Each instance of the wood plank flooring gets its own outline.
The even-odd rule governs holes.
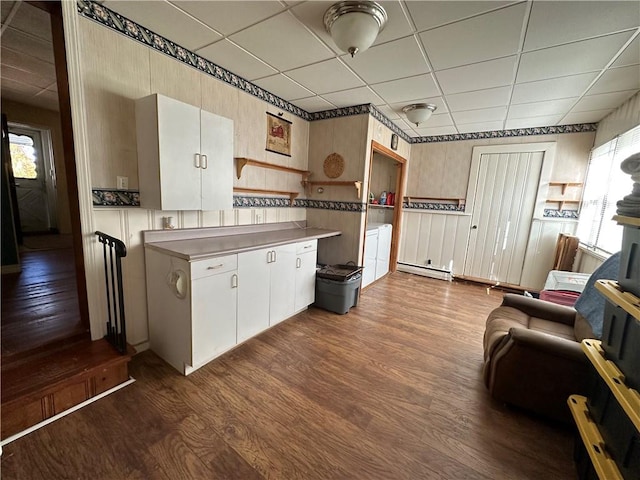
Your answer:
[[[72,247],[47,250],[25,250],[21,252],[22,273],[2,275],[2,288],[1,349],[3,363],[11,361],[14,356],[31,351],[48,344],[71,337],[85,334],[86,330],[81,321],[77,293],[73,251]]]
[[[396,272],[368,289],[347,316],[312,308],[249,341],[185,378],[149,351],[136,356],[129,365],[134,384],[5,447],[1,459],[2,479],[53,479],[57,478],[138,479],[385,479],[574,479],[575,472],[572,460],[573,433],[569,428],[550,423],[492,401],[481,381],[482,337],[486,315],[500,303],[502,293],[474,285],[451,283]]]

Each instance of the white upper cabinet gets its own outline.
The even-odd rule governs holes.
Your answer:
[[[220,210],[232,208],[233,171],[233,121],[159,94],[154,94],[136,101],[136,117],[138,164],[141,207],[160,210]]]

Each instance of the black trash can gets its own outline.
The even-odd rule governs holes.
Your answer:
[[[362,267],[351,265],[331,265],[320,268],[316,273],[315,302],[315,306],[335,313],[344,314],[348,313],[350,308],[357,306],[361,282],[362,274],[361,276]]]

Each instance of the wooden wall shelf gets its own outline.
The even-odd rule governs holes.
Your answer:
[[[302,170],[270,163],[247,158],[243,157],[235,157],[237,178],[240,180],[243,168],[247,165],[287,172],[290,173],[300,174],[302,177],[302,182],[307,181],[311,173],[310,171]]]
[[[311,192],[311,188],[315,186],[340,186],[355,187],[358,199],[361,199],[362,181],[329,181],[331,180],[323,181],[312,181],[304,180],[301,182],[309,195]]]
[[[580,182],[549,182],[550,187],[551,186],[561,186],[562,188],[562,195],[564,195],[567,187],[576,187],[581,186],[584,184]]]
[[[466,202],[466,198],[461,198],[439,197],[440,198],[432,197],[410,196],[405,196],[404,199],[405,201],[410,202],[413,200],[424,201],[434,201],[438,202],[443,201],[457,202],[459,207],[464,206]]]
[[[564,210],[565,204],[579,204],[581,200],[563,199],[548,199],[547,198],[546,203],[558,203],[559,205],[559,210]]]
[[[285,196],[289,197],[291,203],[299,194],[298,192],[284,191],[273,190],[261,189],[248,188],[238,187],[234,187],[232,191],[239,193],[255,193],[271,195]]]

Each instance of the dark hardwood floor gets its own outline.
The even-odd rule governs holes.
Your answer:
[[[64,240],[58,240],[55,236],[25,237],[25,243],[33,248],[23,248],[20,253],[22,268],[22,273],[2,275],[1,284],[2,313],[1,322],[1,349],[3,363],[9,362],[15,357],[56,341],[85,333],[80,316],[76,283],[73,250]]]
[[[550,423],[492,401],[481,381],[482,339],[486,314],[500,303],[502,293],[479,286],[432,280],[397,272],[368,289],[348,315],[338,315],[312,308],[264,333],[184,378],[149,351],[135,356],[129,369],[138,382],[4,447],[1,459],[2,479],[206,479],[449,479],[575,479],[572,457],[573,433],[569,428]]]

